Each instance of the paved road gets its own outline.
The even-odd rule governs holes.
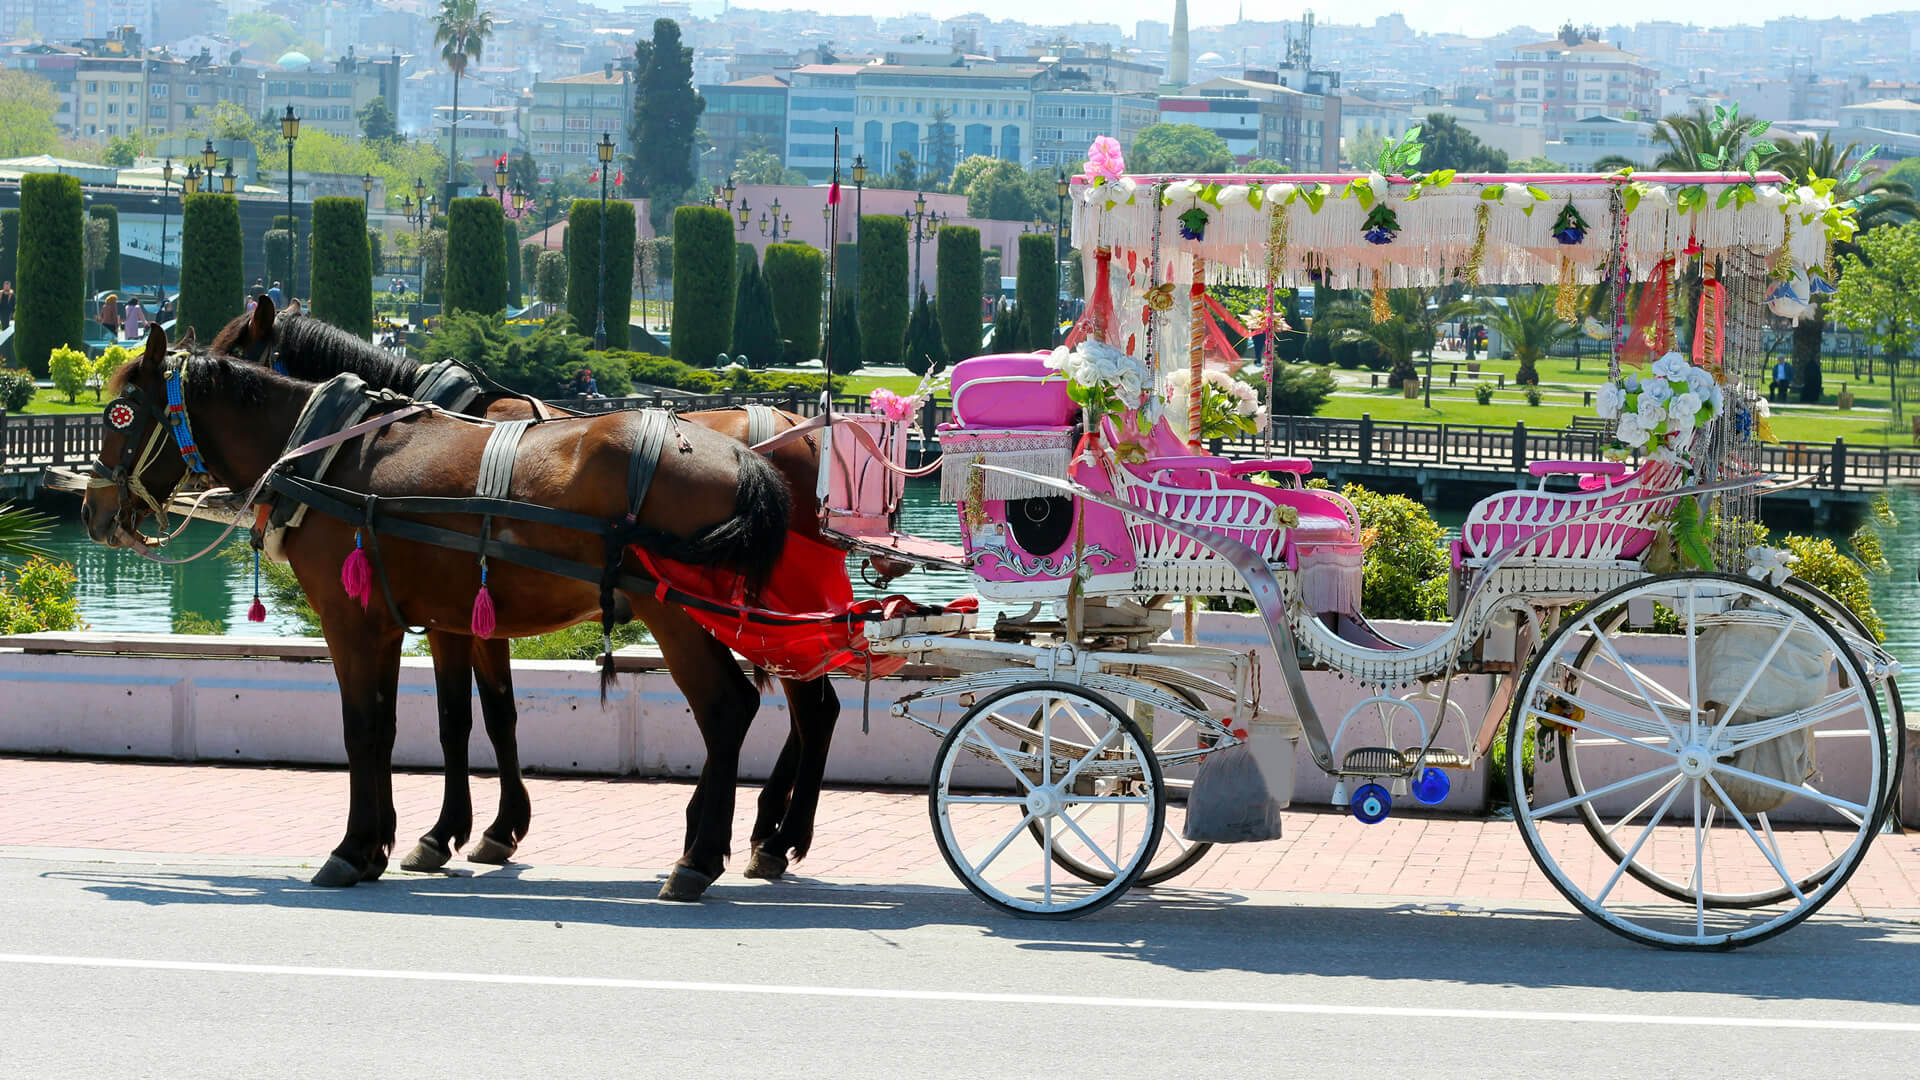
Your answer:
[[[525,868],[450,877],[400,875],[346,891],[313,890],[296,860],[0,848],[0,1076],[37,1078],[637,1076],[800,1077],[1359,1076],[1907,1076],[1920,1049],[1920,984],[1913,979],[1920,928],[1901,920],[1830,914],[1757,948],[1721,955],[1665,954],[1618,940],[1560,906],[1501,900],[1497,909],[1353,895],[1160,891],[1063,925],[1001,920],[957,887],[746,883],[724,878],[711,901],[691,908],[652,901],[657,873],[577,867]]]

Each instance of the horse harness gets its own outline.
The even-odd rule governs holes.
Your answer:
[[[199,452],[185,411],[183,383],[186,377],[183,363],[169,368],[164,375],[165,401],[149,401],[139,386],[129,383],[102,412],[107,426],[125,435],[119,462],[110,465],[98,454],[89,466],[88,488],[116,487],[123,513],[134,496],[147,505],[165,528],[165,506],[190,474],[208,475],[204,460]],[[156,497],[140,478],[160,453],[169,430],[188,470],[163,497]]]

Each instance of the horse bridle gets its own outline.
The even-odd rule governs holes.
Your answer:
[[[184,403],[185,360],[168,368],[164,377],[165,401],[150,400],[139,385],[129,382],[101,414],[108,427],[125,435],[119,462],[111,465],[98,455],[90,465],[88,488],[115,487],[119,496],[118,516],[127,532],[137,536],[130,517],[134,497],[149,507],[165,529],[165,506],[191,474],[210,476],[194,439]],[[164,497],[156,497],[140,479],[161,453],[169,430],[187,468]]]

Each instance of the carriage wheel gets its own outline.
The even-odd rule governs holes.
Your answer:
[[[1876,834],[1882,828],[1894,802],[1890,794],[1898,790],[1904,740],[1903,707],[1895,680],[1888,676],[1878,685],[1882,718],[1889,731],[1890,770],[1873,819]],[[1599,748],[1612,749],[1620,745],[1564,729],[1552,735],[1568,794],[1584,794],[1588,789],[1580,770],[1581,758],[1594,759]],[[1789,579],[1781,590],[1805,602],[1823,617],[1870,641],[1872,633],[1854,612],[1818,588],[1797,579]],[[1620,826],[1610,824],[1591,801],[1579,804],[1578,814],[1593,840],[1617,864],[1625,855]],[[1705,901],[1709,907],[1744,908],[1779,903],[1792,894],[1785,882],[1741,892],[1709,892]],[[1637,861],[1628,861],[1626,872],[1643,884],[1674,900],[1691,901],[1690,884],[1662,877]],[[1610,667],[1597,639],[1588,640],[1574,666],[1582,674],[1593,670],[1598,678],[1606,678],[1594,666]],[[1844,852],[1798,882],[1803,891],[1816,885],[1841,864]],[[1628,614],[1623,606],[1596,618],[1611,633],[1618,633]],[[1570,675],[1566,687],[1577,690],[1578,677]],[[1708,812],[1719,817],[1718,807],[1711,807]]]
[[[1185,804],[1191,792],[1196,763],[1178,767],[1178,775],[1166,775],[1162,764],[1166,806],[1163,826],[1153,861],[1141,872],[1135,884],[1144,888],[1159,885],[1189,870],[1210,852],[1213,844],[1184,839]],[[1056,839],[1052,851],[1055,864],[1081,880],[1100,886],[1114,877],[1091,849],[1070,833]],[[1163,725],[1141,727],[1149,732],[1156,758],[1178,749],[1209,747],[1218,741],[1214,734],[1188,718],[1174,715]],[[1138,809],[1128,804],[1088,804],[1076,814],[1076,821],[1095,838],[1124,836]],[[1196,710],[1206,710],[1201,698],[1188,689],[1155,682],[1154,687],[1181,698]],[[1137,793],[1141,781],[1116,778],[1099,782],[1099,788],[1117,793]],[[1044,843],[1043,827],[1037,820],[1027,826],[1035,841]],[[1090,727],[1078,735],[1089,745],[1099,737]],[[1133,718],[1139,723],[1143,703],[1132,700]],[[1023,742],[1022,749],[1030,752],[1035,748]]]
[[[1107,906],[1132,886],[1150,863],[1165,827],[1165,790],[1158,762],[1140,726],[1102,694],[1072,684],[1039,681],[1003,689],[974,705],[942,740],[933,769],[929,808],[936,839],[948,865],[976,896],[1007,913],[1026,918],[1072,918]],[[1069,836],[1085,859],[1098,863],[1108,875],[1104,882],[1062,881],[1056,871],[1054,851]],[[1089,807],[1109,818],[1123,805],[1128,811],[1123,830],[1094,835],[1075,818]],[[954,779],[956,765],[981,762],[986,771],[976,782]],[[1015,839],[1036,823],[1041,831],[1039,851],[1023,845],[1012,851]]]
[[[1509,770],[1515,817],[1531,854],[1559,891],[1590,917],[1625,937],[1672,948],[1726,948],[1765,939],[1812,915],[1843,887],[1876,833],[1892,769],[1877,696],[1843,637],[1805,601],[1755,582],[1724,574],[1688,573],[1645,579],[1612,590],[1563,623],[1533,660],[1516,696],[1508,734],[1509,761],[1521,761],[1530,726],[1539,725],[1575,780],[1566,793],[1542,785],[1530,792],[1520,768]],[[1730,719],[1700,692],[1710,670],[1701,647],[1723,628],[1742,626],[1761,654],[1735,665],[1718,664]],[[1813,703],[1773,717],[1744,704],[1763,673],[1803,670]],[[1803,780],[1753,759],[1770,747],[1790,747],[1812,735],[1813,773]],[[1629,633],[1624,613],[1648,600],[1666,609],[1677,622],[1678,633]],[[1593,829],[1582,806],[1599,819],[1605,858],[1592,858]]]

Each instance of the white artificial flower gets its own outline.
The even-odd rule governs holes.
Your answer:
[[[1609,381],[1600,388],[1596,406],[1598,416],[1604,419],[1613,419],[1619,417],[1624,399],[1624,391],[1618,383]]]
[[[1131,204],[1133,199],[1137,184],[1132,178],[1123,176],[1117,180],[1109,180],[1106,186],[1111,200],[1118,204]]]
[[[1657,359],[1652,366],[1652,374],[1664,379],[1684,379],[1690,366],[1685,356],[1674,350]]]
[[[1113,379],[1111,384],[1123,400],[1130,401],[1137,400],[1141,389],[1141,380],[1139,372],[1135,369],[1129,368],[1122,371]]]
[[[1790,200],[1790,195],[1775,185],[1756,185],[1754,189],[1755,200],[1757,204],[1767,209],[1780,210],[1784,208]]]
[[[1670,209],[1673,205],[1672,197],[1668,188],[1662,185],[1649,185],[1642,191],[1641,206],[1648,209]]]
[[[1630,393],[1639,391],[1641,383],[1638,375],[1630,372],[1625,375],[1623,381],[1623,385],[1626,391]]]
[[[1176,211],[1183,211],[1192,207],[1197,201],[1200,189],[1198,184],[1192,181],[1173,183],[1166,190],[1164,197],[1165,205]]]
[[[1630,447],[1637,448],[1643,446],[1647,441],[1649,434],[1641,424],[1636,413],[1628,412],[1620,417],[1616,430],[1616,435],[1620,442]]]
[[[1384,200],[1388,195],[1390,188],[1389,180],[1381,173],[1377,171],[1370,171],[1366,179],[1366,185],[1371,191],[1376,201]]]
[[[1674,391],[1670,382],[1662,379],[1649,380],[1643,384],[1639,393],[1642,401],[1649,399],[1664,404],[1673,396]]]
[[[1792,566],[1799,557],[1788,550],[1764,546],[1754,546],[1745,552],[1749,565],[1746,573],[1755,580],[1765,580],[1777,587],[1783,584],[1792,573]]]
[[[1671,424],[1692,426],[1704,402],[1700,396],[1690,390],[1674,396],[1668,405],[1668,417]]]
[[[1770,402],[1763,398],[1756,398],[1753,403],[1755,414],[1763,419],[1770,418],[1771,413]],[[1718,401],[1717,397],[1714,401],[1717,409]]]
[[[1263,193],[1265,200],[1272,205],[1280,205],[1295,194],[1297,187],[1291,183],[1273,183],[1265,186]]]
[[[1241,184],[1231,184],[1222,187],[1216,195],[1219,206],[1223,209],[1234,206],[1248,204],[1249,187]]]
[[[1661,424],[1666,418],[1667,412],[1664,401],[1655,399],[1643,390],[1636,404],[1636,411],[1640,425],[1650,433],[1658,431]]]
[[[1704,401],[1711,395],[1711,388],[1715,386],[1716,382],[1711,372],[1699,367],[1691,367],[1686,375],[1686,382],[1689,389]]]

